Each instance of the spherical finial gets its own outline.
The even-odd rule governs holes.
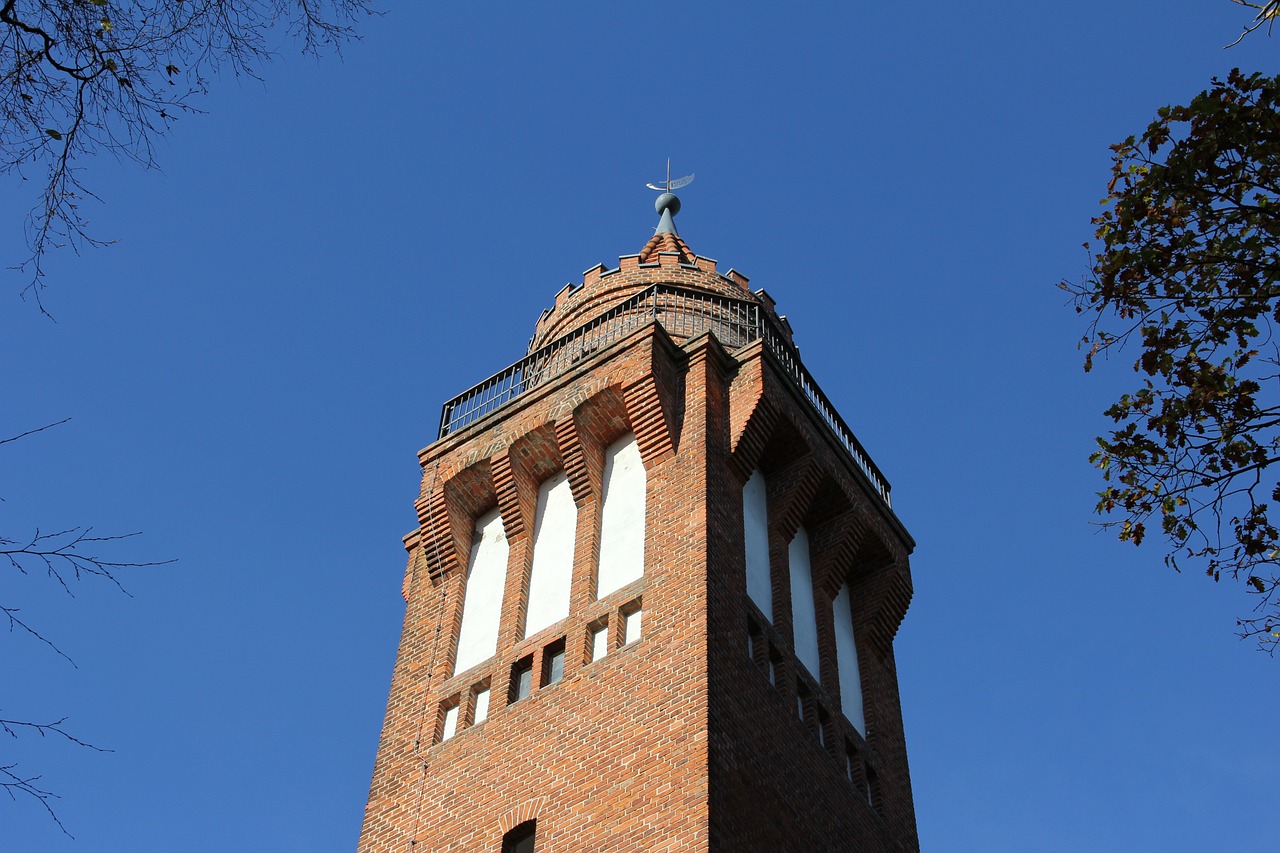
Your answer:
[[[669,192],[664,192],[655,200],[655,211],[660,214],[667,210],[674,216],[679,212],[681,205],[679,199],[673,194]]]

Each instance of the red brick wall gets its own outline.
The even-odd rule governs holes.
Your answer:
[[[729,390],[731,464],[711,466],[725,474],[723,488],[712,492],[719,508],[711,535],[724,544],[711,549],[713,586],[709,607],[712,850],[915,851],[918,846],[890,633],[876,632],[875,625],[899,625],[911,593],[907,560],[911,539],[899,536],[877,495],[860,481],[853,464],[758,344],[737,353],[739,364]],[[757,466],[764,471],[768,484],[774,625],[769,626],[747,595],[743,570],[742,485]],[[803,675],[793,654],[787,545],[801,523],[810,532],[822,672]],[[851,584],[867,730],[864,738],[841,715],[831,604],[845,580]],[[770,684],[767,660],[772,652],[781,663],[774,684]],[[864,795],[868,766],[875,775],[873,805]],[[748,656],[748,619],[758,629],[753,658]],[[880,590],[906,584],[906,595],[890,596]],[[806,693],[803,720],[796,707],[800,692]],[[852,745],[853,781],[846,773]]]
[[[405,622],[359,850],[498,851],[503,831],[536,817],[539,851],[917,850],[891,643],[911,592],[906,559],[911,542],[854,475],[854,469],[756,344],[732,356],[706,334],[677,347],[660,328],[649,326],[422,452],[421,528],[409,535]],[[802,522],[813,533],[815,588],[827,607],[846,576],[853,585],[869,731],[865,741],[840,721],[837,690],[811,684],[811,718],[821,706],[828,715],[828,752],[796,715],[796,675],[790,645],[785,558],[787,537]],[[602,449],[626,430],[635,430],[648,476],[645,577],[599,602],[593,601]],[[537,484],[561,466],[568,472],[579,513],[570,617],[533,637],[521,641]],[[473,519],[500,506],[512,547],[496,657],[468,672],[451,674]],[[743,575],[741,484],[758,464],[769,479],[777,625],[759,627],[783,663],[776,688],[746,650],[748,603]],[[620,643],[621,611],[639,599],[644,610],[642,640],[588,664],[589,627],[607,619],[615,646]],[[843,770],[846,737],[879,778],[874,809]],[[564,680],[538,689],[543,650],[563,637],[567,650]],[[531,655],[536,687],[531,697],[507,706],[511,667]],[[471,728],[473,687],[484,682],[491,689],[488,721]],[[443,707],[458,701],[461,721],[456,737],[438,744]],[[830,627],[821,629],[823,684],[836,684]]]

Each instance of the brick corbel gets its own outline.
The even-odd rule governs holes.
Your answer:
[[[789,543],[802,523],[821,481],[822,474],[815,460],[810,453],[798,459],[777,475],[767,477],[771,524],[785,542]]]
[[[461,546],[449,511],[444,488],[438,488],[419,499],[417,507],[419,513],[421,534],[419,538],[425,568],[433,584],[438,585],[446,574],[458,567],[458,556]]]
[[[638,380],[622,387],[622,395],[627,419],[634,431],[644,464],[650,470],[678,452],[682,424],[687,364],[684,353],[659,325],[654,325],[654,333],[645,345],[649,347],[649,370]]]
[[[457,473],[444,482],[433,484],[428,492],[420,497],[416,503],[421,532],[419,540],[425,566],[433,584],[437,584],[452,571],[466,569],[476,518],[496,504],[490,460],[483,460]]]
[[[733,439],[730,462],[744,484],[759,465],[765,448],[773,434],[778,415],[776,407],[761,395],[756,401],[740,432]]]
[[[519,465],[513,461],[510,449],[493,457],[491,466],[494,488],[503,522],[504,531],[509,541],[523,538],[532,528],[532,518],[527,501],[522,501],[520,496],[522,491],[527,493],[527,489],[521,489],[517,481],[525,479]]]
[[[858,512],[850,506],[822,524],[813,539],[815,574],[814,582],[828,598],[834,599],[842,585],[857,568],[854,555],[867,533]]]
[[[581,508],[593,492],[582,440],[574,417],[570,415],[555,422],[555,434],[565,472],[576,504]]]
[[[874,641],[879,647],[885,650],[891,649],[893,640],[904,618],[913,596],[913,587],[909,571],[904,560],[895,560],[892,565],[882,569],[887,575],[883,582],[876,585],[880,593],[872,603],[871,623],[869,627]]]
[[[628,418],[634,427],[640,451],[647,468],[659,464],[674,454],[675,449],[673,419],[664,406],[655,377],[651,373],[639,381],[623,388],[628,414]]]

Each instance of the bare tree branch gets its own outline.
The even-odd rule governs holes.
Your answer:
[[[0,176],[39,177],[37,196],[26,221],[27,257],[14,266],[28,275],[21,293],[46,314],[44,261],[48,252],[65,246],[75,251],[111,243],[94,229],[82,205],[97,198],[82,180],[82,161],[104,153],[150,168],[155,166],[154,144],[181,114],[199,112],[193,103],[208,90],[212,76],[221,72],[256,77],[258,67],[273,56],[277,46],[270,39],[293,38],[305,53],[338,50],[355,36],[354,24],[371,11],[372,0],[0,0]]]
[[[69,422],[72,419],[68,417],[60,421],[48,424],[38,427],[8,438],[0,439],[0,445],[11,442]]]
[[[1280,13],[1280,0],[1270,0],[1262,4],[1254,3],[1247,0],[1231,0],[1236,4],[1259,10],[1253,21],[1250,25],[1246,25],[1241,35],[1233,42],[1224,47],[1228,48],[1233,47],[1241,42],[1246,37],[1264,25],[1266,25],[1268,35],[1270,35],[1276,18]]]
[[[125,594],[129,595],[116,576],[120,570],[167,565],[175,560],[139,561],[114,558],[104,555],[102,548],[140,535],[136,533],[117,535],[94,535],[92,527],[73,527],[52,532],[37,529],[29,536],[17,540],[0,532],[0,569],[7,568],[24,575],[40,572],[70,596],[75,595],[72,584],[91,576],[104,579]],[[12,801],[27,798],[37,801],[63,833],[71,835],[55,810],[53,801],[59,797],[41,784],[41,776],[19,772],[17,763],[10,762],[0,765],[0,789],[8,793]],[[45,723],[0,717],[0,731],[16,738],[23,732],[64,740],[74,745],[100,752],[110,752],[72,734],[64,727],[65,717]],[[29,622],[20,607],[0,602],[0,613],[7,622],[10,633],[25,634],[50,649],[73,666],[75,662],[50,636]],[[68,418],[0,440],[0,446],[65,423]]]
[[[16,762],[0,766],[0,790],[4,790],[13,801],[22,796],[30,797],[38,802],[61,831],[69,837],[74,838],[59,818],[50,800],[59,799],[58,795],[38,785],[42,777],[38,775],[32,776],[18,773]],[[35,733],[42,737],[59,737],[77,746],[99,752],[110,752],[114,750],[96,746],[73,735],[62,726],[68,718],[64,717],[49,723],[40,723],[0,718],[0,730],[16,739],[22,731]]]

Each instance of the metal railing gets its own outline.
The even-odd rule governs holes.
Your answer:
[[[875,492],[891,507],[890,485],[803,364],[796,349],[756,302],[729,298],[660,283],[630,297],[583,326],[547,344],[444,404],[439,429],[440,438],[466,427],[543,382],[566,371],[585,358],[651,322],[657,321],[675,338],[689,338],[710,330],[727,349],[736,349],[761,338],[786,373],[848,453]]]
[[[771,322],[765,322],[763,334],[765,345],[779,361],[784,370],[852,458],[871,486],[888,506],[892,507],[889,483],[859,441],[802,363],[797,350],[776,330]]]

